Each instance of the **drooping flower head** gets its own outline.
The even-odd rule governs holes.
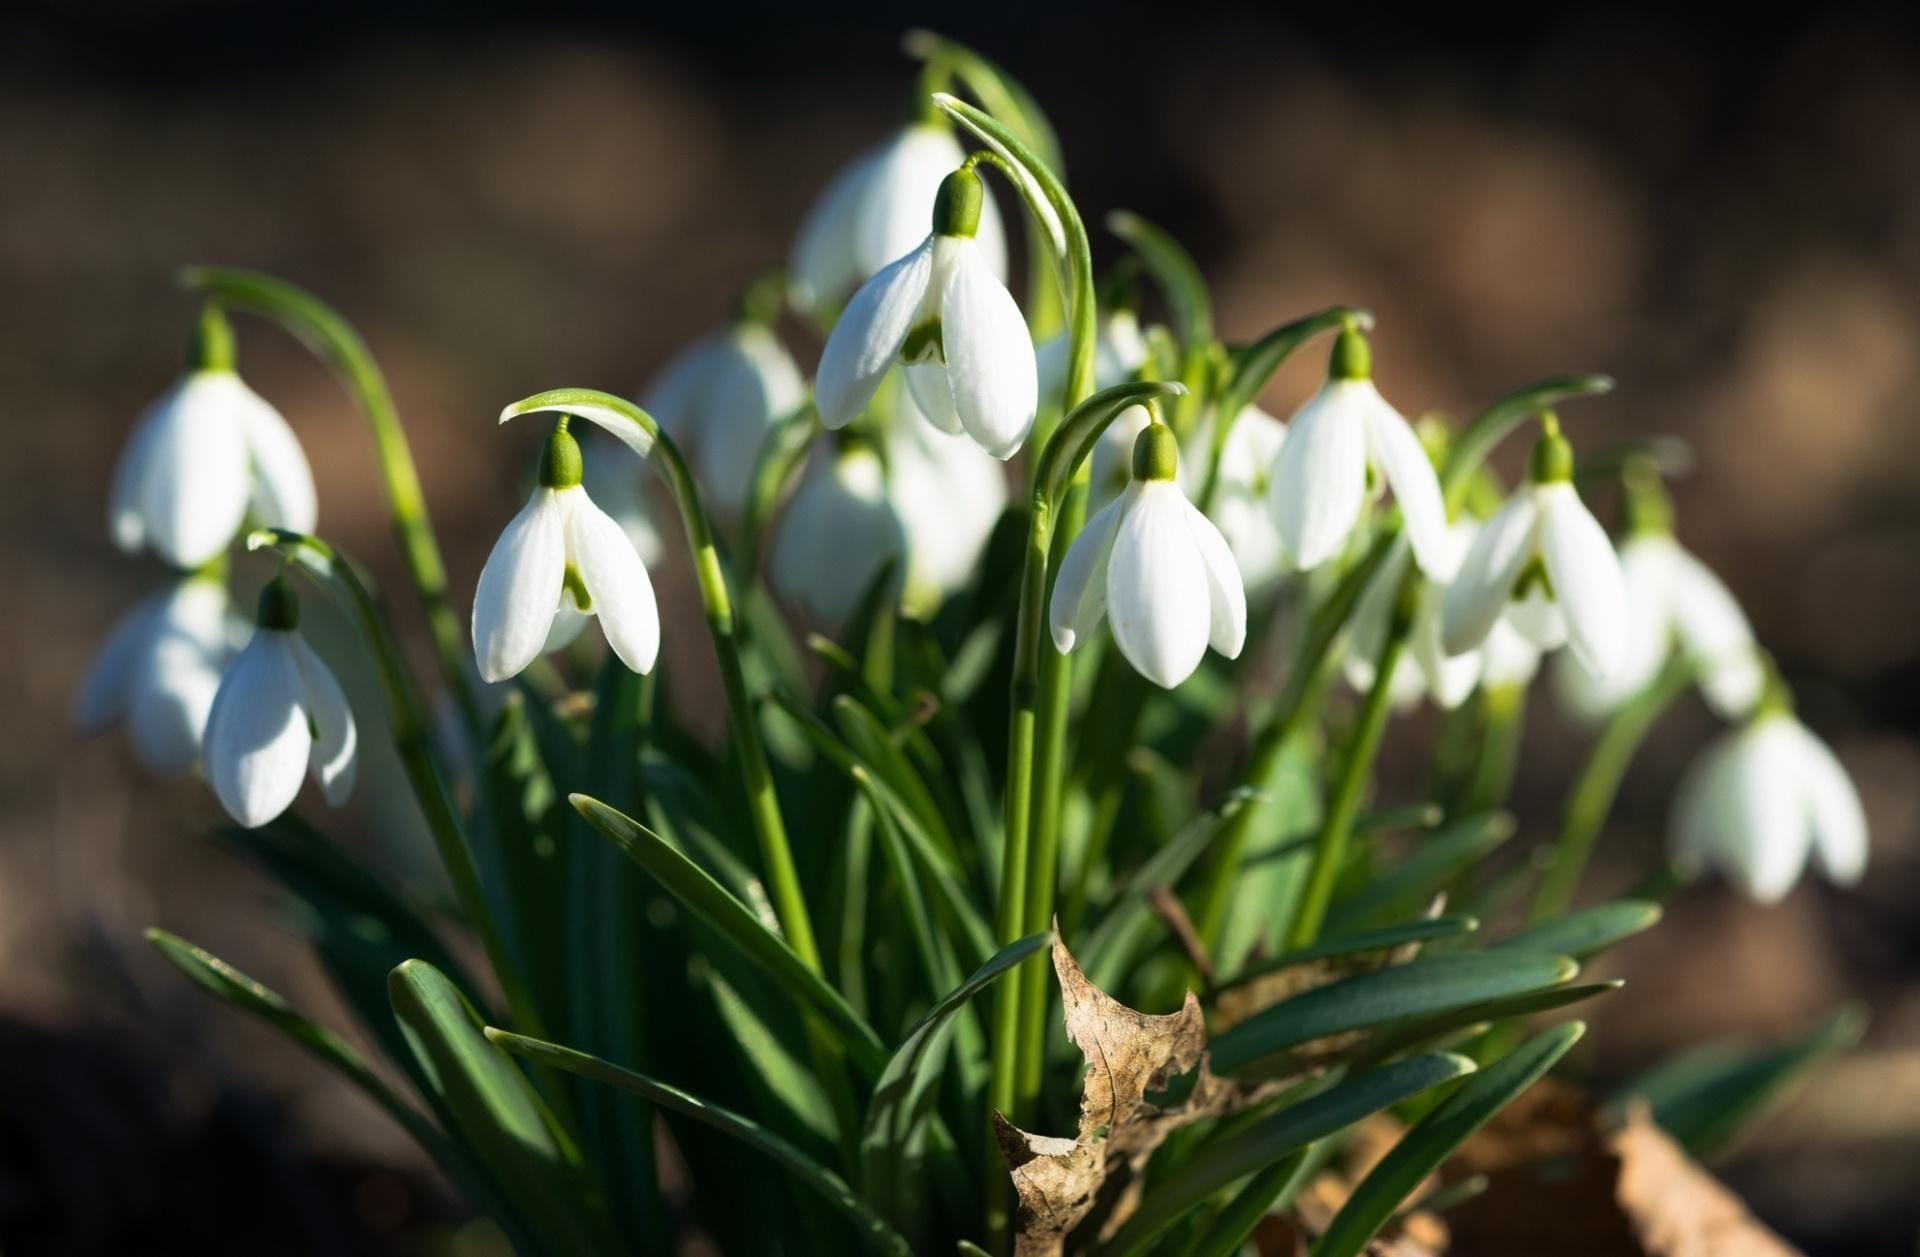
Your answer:
[[[823,425],[842,429],[866,410],[885,375],[896,361],[904,364],[908,384],[921,411],[940,430],[965,434],[997,458],[1006,459],[1019,450],[1033,424],[1037,402],[1036,364],[1030,334],[1014,299],[988,265],[976,239],[984,193],[978,175],[964,166],[947,177],[934,204],[933,231],[917,246],[881,270],[855,294],[827,340],[816,377],[815,396]]]
[[[75,697],[71,719],[77,731],[88,736],[121,724],[126,728],[137,760],[148,770],[164,776],[189,773],[199,761],[206,721],[225,668],[245,639],[245,627],[233,613],[224,582],[213,574],[197,574],[141,601],[117,623],[97,653]]]
[[[584,460],[563,416],[550,437],[542,457],[539,483],[527,505],[507,526],[484,566],[475,596],[471,627],[481,676],[490,683],[506,680],[524,670],[548,643],[562,608],[597,618],[612,650],[633,672],[647,673],[656,661],[661,637],[657,605],[647,570],[622,526],[597,506],[582,485]]]
[[[887,470],[871,443],[858,437],[829,440],[815,455],[780,524],[772,555],[771,581],[782,596],[800,604],[825,623],[839,623],[852,613],[885,564],[901,560],[907,542],[899,514],[888,495]]]
[[[316,526],[316,496],[310,467],[296,437],[277,410],[248,387],[235,372],[232,332],[220,310],[210,307],[201,315],[190,345],[188,372],[140,417],[116,464],[109,499],[109,528],[116,546],[129,553],[148,547],[180,570],[197,568],[226,549],[250,513],[258,524],[308,533]]]
[[[1271,484],[1271,503],[1281,538],[1300,569],[1310,571],[1340,553],[1359,522],[1369,491],[1370,472],[1376,471],[1399,503],[1416,564],[1431,577],[1444,566],[1446,516],[1437,476],[1421,442],[1406,419],[1383,398],[1371,379],[1371,350],[1358,328],[1343,329],[1331,354],[1328,378],[1321,390],[1293,415]]]
[[[1132,482],[1119,497],[1095,514],[1069,548],[1056,577],[1050,608],[1051,632],[1058,650],[1068,653],[1105,618],[1124,657],[1141,674],[1164,688],[1176,687],[1197,669],[1208,646],[1233,659],[1245,645],[1246,601],[1240,573],[1219,530],[1188,501],[1178,484],[1178,441],[1166,425],[1152,422],[1135,439]]]
[[[718,515],[735,517],[746,501],[758,456],[770,429],[806,401],[806,386],[799,369],[765,320],[749,310],[733,322],[695,342],[669,363],[646,391],[642,403],[690,460],[705,492],[704,500]]]
[[[790,295],[797,308],[816,311],[831,308],[889,263],[919,243],[942,181],[966,156],[946,124],[932,120],[912,123],[855,159],[831,180],[802,224],[789,263]],[[982,262],[995,278],[1004,276],[1006,264],[1004,233],[996,207],[989,200],[982,208],[977,238]]]
[[[292,805],[304,776],[311,774],[330,804],[339,807],[352,791],[356,773],[357,734],[351,711],[336,678],[299,633],[299,603],[283,576],[270,582],[260,597],[257,631],[223,676],[207,718],[203,757],[206,776],[223,806],[236,822],[251,829],[269,823]]]
[[[1427,578],[1429,587],[1419,601],[1407,638],[1407,647],[1389,681],[1389,699],[1397,709],[1410,708],[1426,697],[1443,710],[1452,710],[1465,700],[1480,682],[1485,662],[1482,649],[1450,657],[1443,647],[1441,637],[1441,606],[1446,590],[1478,531],[1478,523],[1465,517],[1449,526],[1443,559],[1446,565],[1440,575]],[[1342,671],[1349,685],[1361,693],[1371,689],[1377,675],[1377,662],[1391,627],[1400,591],[1409,574],[1412,553],[1404,539],[1393,548],[1360,597],[1351,617]]]
[[[907,557],[902,603],[907,612],[926,619],[948,598],[970,585],[995,526],[1006,509],[1008,498],[1007,473],[1003,464],[965,438],[940,431],[924,420],[903,389],[894,415],[885,430],[887,493],[903,531]]]
[[[1442,642],[1449,655],[1463,654],[1480,647],[1504,614],[1543,651],[1568,644],[1582,666],[1599,676],[1611,677],[1622,665],[1628,638],[1628,594],[1618,560],[1605,531],[1583,503],[1572,482],[1573,453],[1550,414],[1531,456],[1528,479],[1480,530],[1443,598]]]

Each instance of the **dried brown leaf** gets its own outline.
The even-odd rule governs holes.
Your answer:
[[[1615,1197],[1648,1257],[1798,1257],[1798,1252],[1754,1217],[1739,1198],[1696,1163],[1652,1120],[1643,1105],[1630,1112],[1626,1126],[1608,1140],[1608,1150],[1620,1162]]]

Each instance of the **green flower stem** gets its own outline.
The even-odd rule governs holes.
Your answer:
[[[429,628],[446,687],[454,697],[470,736],[479,744],[484,741],[484,724],[468,667],[466,634],[448,599],[446,573],[408,441],[386,381],[363,340],[338,313],[300,288],[263,273],[234,268],[192,267],[181,272],[181,283],[227,306],[272,319],[312,349],[340,374],[372,431],[376,457],[388,497],[391,524]]]
[[[316,537],[280,529],[257,531],[246,539],[250,550],[269,546],[303,566],[346,597],[359,630],[374,656],[387,703],[388,717],[398,753],[460,907],[478,935],[515,1022],[531,1027],[543,1025],[489,908],[459,814],[429,748],[427,717],[396,643],[367,586],[353,567],[328,543]]]
[[[1490,812],[1503,804],[1509,795],[1523,739],[1528,688],[1525,684],[1509,683],[1480,689],[1474,701],[1477,708],[1477,745],[1462,749],[1473,756],[1471,765],[1463,773],[1446,811],[1450,819]]]
[[[1334,662],[1333,646],[1364,589],[1394,544],[1395,534],[1385,530],[1347,572],[1313,614],[1281,696],[1255,744],[1243,781],[1258,792],[1273,775],[1285,746],[1314,709],[1313,697],[1318,694]],[[1224,822],[1214,841],[1212,860],[1206,872],[1194,918],[1199,936],[1210,948],[1219,944],[1243,850],[1255,822],[1264,809],[1264,798],[1256,792]]]
[[[614,395],[590,389],[566,388],[535,395],[506,408],[503,418],[541,411],[614,413],[638,427],[652,445],[647,459],[657,468],[679,508],[725,692],[734,752],[740,767],[748,807],[773,905],[787,940],[800,960],[816,973],[824,972],[743,671],[733,605],[713,534],[695,482],[681,454],[652,417],[633,403]]]
[[[1345,858],[1353,826],[1390,716],[1391,682],[1403,656],[1419,598],[1426,593],[1418,573],[1410,570],[1404,579],[1395,615],[1375,666],[1374,682],[1366,697],[1314,847],[1306,883],[1287,933],[1284,951],[1299,951],[1316,942]]]
[[[1539,923],[1559,918],[1571,907],[1582,875],[1614,803],[1623,776],[1654,724],[1695,681],[1696,667],[1677,653],[1654,681],[1612,715],[1567,798],[1560,831],[1528,912],[1529,923]]]

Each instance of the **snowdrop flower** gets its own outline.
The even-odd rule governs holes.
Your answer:
[[[806,385],[799,369],[766,322],[746,316],[694,343],[673,360],[647,389],[642,404],[687,456],[706,492],[705,501],[721,515],[736,516],[744,505],[762,445],[770,429],[806,401]]]
[[[1628,537],[1618,552],[1628,600],[1627,643],[1619,669],[1609,678],[1596,677],[1570,655],[1563,656],[1555,675],[1561,697],[1575,713],[1590,719],[1607,715],[1652,683],[1676,645],[1699,670],[1701,688],[1710,705],[1725,719],[1736,719],[1748,713],[1761,696],[1766,677],[1749,622],[1730,591],[1711,570],[1676,541],[1671,530],[1671,506],[1656,481],[1629,474],[1627,497]]]
[[[1523,688],[1531,683],[1537,674],[1542,651],[1531,639],[1514,627],[1508,616],[1501,616],[1489,633],[1479,652],[1482,660],[1482,684],[1489,689]]]
[[[1450,657],[1442,647],[1440,606],[1445,590],[1477,533],[1478,525],[1470,519],[1453,522],[1445,536],[1442,573],[1430,579],[1408,632],[1407,645],[1389,681],[1389,700],[1396,709],[1405,710],[1429,695],[1437,706],[1448,711],[1462,704],[1480,682],[1485,660],[1480,650]],[[1372,688],[1377,672],[1377,662],[1393,622],[1400,591],[1409,573],[1412,555],[1404,539],[1392,549],[1353,610],[1342,667],[1348,685],[1363,693]]]
[[[190,370],[141,416],[119,457],[109,494],[109,528],[117,547],[131,553],[147,547],[181,570],[198,567],[225,550],[250,512],[258,523],[310,534],[316,524],[316,495],[310,467],[296,437],[278,411],[254,392],[235,373],[232,335],[223,315],[211,306],[199,320],[190,353]]]
[[[1233,554],[1247,589],[1269,586],[1292,566],[1269,503],[1272,475],[1288,435],[1286,424],[1252,404],[1243,409],[1228,431],[1222,450],[1215,493],[1207,512],[1219,528]],[[1193,455],[1181,463],[1181,485],[1196,500],[1203,491],[1216,417],[1210,413],[1194,430],[1188,443]]]
[[[1604,530],[1579,498],[1572,482],[1573,451],[1550,414],[1531,457],[1529,479],[1481,529],[1447,590],[1442,607],[1442,640],[1448,654],[1464,654],[1482,644],[1504,613],[1512,614],[1513,624],[1543,649],[1553,649],[1563,637],[1582,666],[1597,675],[1611,679],[1623,664],[1629,631],[1628,594],[1618,559]]]
[[[1717,867],[1747,895],[1765,904],[1779,900],[1793,887],[1809,858],[1831,882],[1845,886],[1858,882],[1868,858],[1868,833],[1864,811],[1857,791],[1834,753],[1796,718],[1785,701],[1763,700],[1762,707],[1748,722],[1708,747],[1689,769],[1676,794],[1670,827],[1675,857]]]
[[[886,141],[858,157],[829,183],[802,225],[789,262],[791,300],[801,309],[816,310],[835,304],[886,265],[919,243],[942,180],[966,158],[963,150],[944,123],[928,122],[907,126]],[[1003,228],[995,205],[989,199],[982,207],[977,244],[985,267],[997,278],[1005,274],[1006,252]]]
[[[556,426],[541,460],[540,482],[527,506],[508,524],[484,566],[475,596],[471,627],[481,676],[491,684],[520,673],[547,645],[557,614],[564,607],[597,618],[612,650],[633,672],[648,673],[656,661],[660,640],[658,609],[645,565],[620,524],[596,505],[584,487],[581,451],[562,419]]]
[[[126,726],[136,758],[146,769],[160,775],[179,775],[191,771],[199,761],[203,734],[224,666],[230,661],[241,637],[224,584],[216,576],[196,575],[142,601],[116,624],[90,666],[75,699],[71,719],[78,732],[90,736],[117,725]]]
[[[937,431],[919,417],[903,392],[901,411],[888,426],[886,440],[888,497],[904,533],[907,561],[902,603],[911,614],[928,619],[940,603],[969,584],[1009,497],[1003,465],[963,437]]]
[[[346,698],[333,674],[298,632],[299,602],[283,578],[276,578],[261,594],[257,631],[223,676],[207,719],[204,748],[205,773],[219,800],[236,822],[252,829],[280,816],[296,799],[303,776],[311,773],[330,805],[340,806],[351,792],[356,774],[357,731]]]
[[[1035,418],[1037,395],[1035,358],[1028,329],[1014,299],[993,272],[975,236],[981,218],[982,186],[974,171],[962,167],[948,176],[934,205],[934,231],[909,252],[881,270],[856,293],[830,335],[817,372],[815,395],[823,425],[840,429],[865,411],[893,361],[905,362],[907,382],[920,409],[935,426],[950,433],[965,433],[996,458],[1009,458],[1023,443]]]
[[[1122,308],[1111,311],[1102,322],[1095,339],[1093,386],[1096,391],[1133,380],[1149,357],[1149,350],[1135,311]],[[1063,398],[1070,357],[1070,335],[1061,333],[1038,347],[1036,357],[1039,394],[1053,404],[1058,405]]]
[[[1122,655],[1145,677],[1164,688],[1174,688],[1194,672],[1209,645],[1229,658],[1238,657],[1246,637],[1246,602],[1240,574],[1220,531],[1186,499],[1177,482],[1178,444],[1169,428],[1156,422],[1135,439],[1132,484],[1119,498],[1097,512],[1074,540],[1056,576],[1050,611],[1052,637],[1061,653],[1071,651],[1106,615]]]
[[[818,452],[786,512],[772,552],[772,583],[782,596],[799,603],[822,621],[836,624],[850,615],[886,563],[900,560],[907,545],[901,521],[887,492],[886,471],[875,451],[862,441],[847,441],[824,458]]]
[[[1380,395],[1371,378],[1371,351],[1360,331],[1349,327],[1340,334],[1331,356],[1328,379],[1322,389],[1295,413],[1272,479],[1271,501],[1281,538],[1301,570],[1311,570],[1339,553],[1359,522],[1368,493],[1369,469],[1377,469],[1398,500],[1416,563],[1431,577],[1444,566],[1445,510],[1437,476],[1423,446],[1406,419]]]

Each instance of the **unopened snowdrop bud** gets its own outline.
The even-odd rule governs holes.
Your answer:
[[[983,193],[977,174],[964,167],[949,174],[935,201],[933,231],[916,247],[881,270],[856,293],[830,335],[816,375],[815,395],[823,425],[833,430],[844,427],[866,410],[886,373],[896,361],[905,364],[907,383],[920,410],[941,431],[964,433],[997,458],[1007,459],[1020,448],[1033,424],[1037,400],[1036,366],[1030,335],[1016,302],[984,258],[974,234],[982,218]]]
[[[1219,530],[1187,500],[1177,481],[1179,458],[1176,438],[1167,426],[1155,422],[1139,433],[1133,449],[1133,481],[1119,497],[1095,514],[1069,548],[1056,577],[1050,609],[1051,632],[1058,650],[1068,653],[1106,617],[1123,656],[1138,672],[1163,688],[1174,688],[1196,671],[1208,646],[1233,659],[1245,645],[1246,603],[1240,573]]]
[[[634,672],[650,672],[659,653],[660,627],[655,596],[643,562],[622,526],[597,506],[582,485],[584,460],[563,419],[556,427],[542,456],[539,484],[527,506],[508,524],[482,571],[473,607],[472,630],[480,673],[487,682],[500,682],[520,673],[549,643],[557,615],[565,608],[597,618],[613,652]]]
[[[110,488],[109,528],[116,545],[130,553],[148,547],[177,568],[194,569],[223,552],[251,511],[256,523],[310,533],[316,524],[316,497],[311,471],[298,441],[278,411],[247,387],[235,372],[232,334],[223,314],[211,305],[203,312],[190,344],[188,370],[179,381],[141,416],[120,455]]]
[[[1796,884],[1810,856],[1820,872],[1837,885],[1853,885],[1862,876],[1868,857],[1868,827],[1858,792],[1832,750],[1795,717],[1784,697],[1765,700],[1752,718],[1708,747],[1689,769],[1676,794],[1670,829],[1675,858],[1715,867],[1747,895],[1765,904],[1779,900]]]
[[[352,791],[356,770],[357,731],[344,694],[332,673],[299,633],[299,602],[283,577],[270,582],[261,595],[255,634],[224,674],[207,719],[204,755],[205,774],[223,806],[237,823],[252,829],[269,823],[293,804],[303,777],[310,773],[331,805],[340,806]]]
[[[888,495],[887,472],[876,452],[863,441],[850,440],[834,451],[819,450],[783,518],[772,554],[772,583],[781,595],[804,606],[823,622],[838,623],[850,615],[887,562],[898,561],[906,549],[901,519]]]
[[[945,176],[964,161],[965,154],[945,124],[922,121],[906,127],[879,146],[861,155],[830,182],[803,224],[789,263],[791,298],[800,309],[817,310],[833,306],[887,264],[913,248],[924,236],[928,213]],[[982,262],[995,278],[1005,275],[1006,257],[1003,226],[990,198],[981,205],[977,238]]]
[[[1368,493],[1369,467],[1376,469],[1399,503],[1414,557],[1423,572],[1432,575],[1443,566],[1446,515],[1437,475],[1411,425],[1379,393],[1371,378],[1371,350],[1361,331],[1350,327],[1341,333],[1332,352],[1327,382],[1294,416],[1272,480],[1271,501],[1281,538],[1302,570],[1314,569],[1339,553],[1359,522]]]
[[[114,627],[90,666],[73,703],[72,721],[77,731],[89,736],[123,724],[138,762],[157,775],[176,775],[190,772],[198,762],[207,719],[225,667],[244,637],[244,625],[233,615],[224,582],[209,574],[186,578],[168,590],[143,600]]]
[[[765,320],[744,317],[692,344],[667,366],[645,392],[642,403],[689,458],[705,492],[705,500],[719,515],[735,516],[744,506],[760,452],[770,429],[806,401],[806,385],[798,367]]]
[[[1676,646],[1699,670],[1701,691],[1723,718],[1736,719],[1748,713],[1760,696],[1766,675],[1749,622],[1731,592],[1707,566],[1678,543],[1671,530],[1672,508],[1654,473],[1631,472],[1627,478],[1627,536],[1618,551],[1628,604],[1627,642],[1619,669],[1609,678],[1596,677],[1570,653],[1562,657],[1555,676],[1560,695],[1574,712],[1589,719],[1608,715],[1652,682]]]
[[[1550,414],[1531,456],[1529,479],[1480,531],[1445,595],[1442,611],[1442,638],[1445,651],[1456,656],[1478,648],[1512,603],[1513,624],[1545,650],[1555,647],[1563,637],[1582,666],[1598,676],[1611,678],[1622,665],[1628,644],[1628,594],[1619,562],[1605,531],[1580,499],[1572,482],[1573,454]]]

